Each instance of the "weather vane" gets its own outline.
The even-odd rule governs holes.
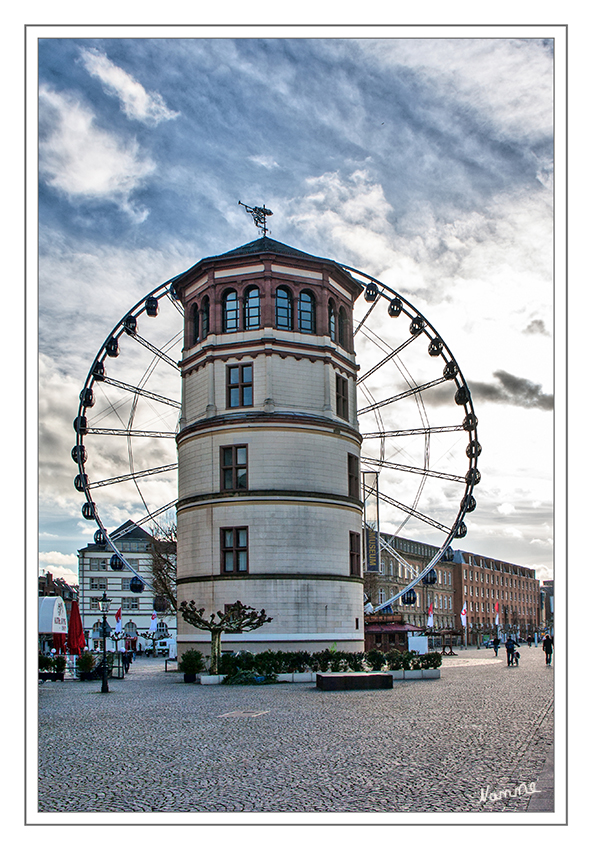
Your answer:
[[[243,206],[246,210],[253,218],[255,224],[259,229],[263,231],[263,236],[266,236],[268,229],[266,225],[266,217],[273,215],[272,211],[268,209],[264,206],[260,207],[250,207],[244,204],[239,200],[238,204]]]

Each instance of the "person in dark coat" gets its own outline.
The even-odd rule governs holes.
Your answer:
[[[498,636],[493,641],[493,645],[494,651],[496,656],[498,656],[498,650],[501,642]]]
[[[546,657],[546,665],[550,665],[552,657],[553,649],[553,642],[552,638],[548,635],[546,635],[542,643],[542,647]]]
[[[510,637],[506,640],[505,645],[507,656],[507,665],[512,667],[514,660],[514,653],[516,645],[513,639]]]

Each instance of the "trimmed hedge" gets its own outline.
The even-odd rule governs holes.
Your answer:
[[[225,676],[229,680],[241,674],[253,674],[249,679],[259,676],[272,678],[281,673],[294,673],[310,671],[317,672],[359,672],[387,670],[409,670],[438,669],[442,663],[442,656],[437,651],[421,655],[413,652],[392,650],[386,653],[376,649],[371,650],[367,653],[326,649],[319,652],[268,650],[256,654],[245,651],[235,654],[223,653],[219,663],[219,674]]]

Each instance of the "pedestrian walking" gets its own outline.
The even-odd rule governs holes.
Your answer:
[[[553,642],[552,638],[548,635],[546,635],[542,643],[542,647],[546,657],[546,664],[548,667],[551,663],[553,649]]]
[[[512,638],[509,636],[505,643],[505,645],[507,656],[507,666],[513,666],[515,647],[516,649],[516,644]]]
[[[501,641],[500,641],[499,637],[496,637],[493,641],[493,646],[496,658],[498,656],[498,652]]]

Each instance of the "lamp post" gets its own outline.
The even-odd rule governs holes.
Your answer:
[[[103,659],[102,682],[101,693],[109,693],[106,657],[106,642],[108,630],[107,617],[111,600],[107,598],[106,589],[99,603],[99,606],[103,616],[102,632],[103,640]]]

